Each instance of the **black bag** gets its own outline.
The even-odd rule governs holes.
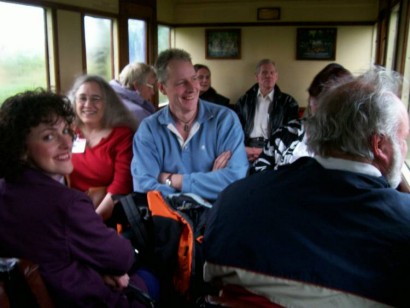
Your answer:
[[[138,256],[139,264],[150,265],[152,260],[154,239],[154,233],[151,213],[148,207],[147,194],[135,192],[124,196],[115,196],[113,198],[117,203],[114,209],[112,220],[117,224],[121,225],[122,230],[121,235],[130,240],[133,246],[138,251]]]
[[[151,191],[146,194],[134,193],[119,198],[117,206],[125,218],[122,222],[124,236],[129,239],[142,256],[142,264],[150,267],[161,281],[161,297],[168,299],[175,298],[175,294],[188,301],[195,297],[202,281],[202,273],[203,259],[201,246],[207,213],[211,205],[198,196],[191,194],[175,194],[163,198],[159,191]]]

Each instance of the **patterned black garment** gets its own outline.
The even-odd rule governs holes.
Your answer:
[[[295,149],[303,140],[305,135],[305,131],[303,125],[303,119],[296,119],[291,121],[286,125],[280,127],[272,133],[270,139],[264,148],[262,153],[253,163],[250,170],[250,174],[272,169],[277,169],[281,165],[287,164],[294,161],[293,153]]]

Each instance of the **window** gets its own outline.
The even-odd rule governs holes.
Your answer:
[[[112,49],[113,44],[112,31],[112,20],[107,18],[102,18],[86,16],[84,18],[85,43],[86,53],[87,73],[101,76],[108,80],[113,79],[113,67],[114,67]]]
[[[132,19],[128,19],[128,31],[129,35],[128,39],[129,47],[129,62],[142,62],[146,63],[147,59],[147,26],[145,20]]]
[[[167,49],[170,48],[170,27],[162,25],[158,25],[158,54],[162,51]]]
[[[48,88],[49,84],[47,69],[46,48],[47,44],[46,39],[46,26],[45,9],[37,7],[31,6],[0,2],[0,85],[0,104],[8,97],[25,90],[41,87]]]
[[[170,42],[171,28],[167,26],[162,25],[158,25],[158,54],[162,51],[167,49],[170,48]],[[159,105],[160,107],[164,106],[168,104],[168,100],[166,96],[159,92]]]

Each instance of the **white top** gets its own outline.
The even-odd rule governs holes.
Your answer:
[[[254,121],[254,125],[251,133],[250,134],[250,138],[262,137],[268,140],[269,136],[268,127],[269,119],[269,115],[268,111],[270,105],[273,100],[274,90],[273,90],[268,94],[264,97],[259,88],[257,96],[257,102],[255,112]]]

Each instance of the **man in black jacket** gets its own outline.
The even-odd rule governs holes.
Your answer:
[[[245,143],[248,159],[251,163],[259,156],[263,148],[270,136],[275,130],[293,120],[298,118],[299,106],[295,99],[291,96],[281,91],[276,84],[278,77],[278,73],[274,62],[269,59],[263,59],[257,63],[255,74],[257,83],[250,88],[237,102],[235,108],[245,133]]]

